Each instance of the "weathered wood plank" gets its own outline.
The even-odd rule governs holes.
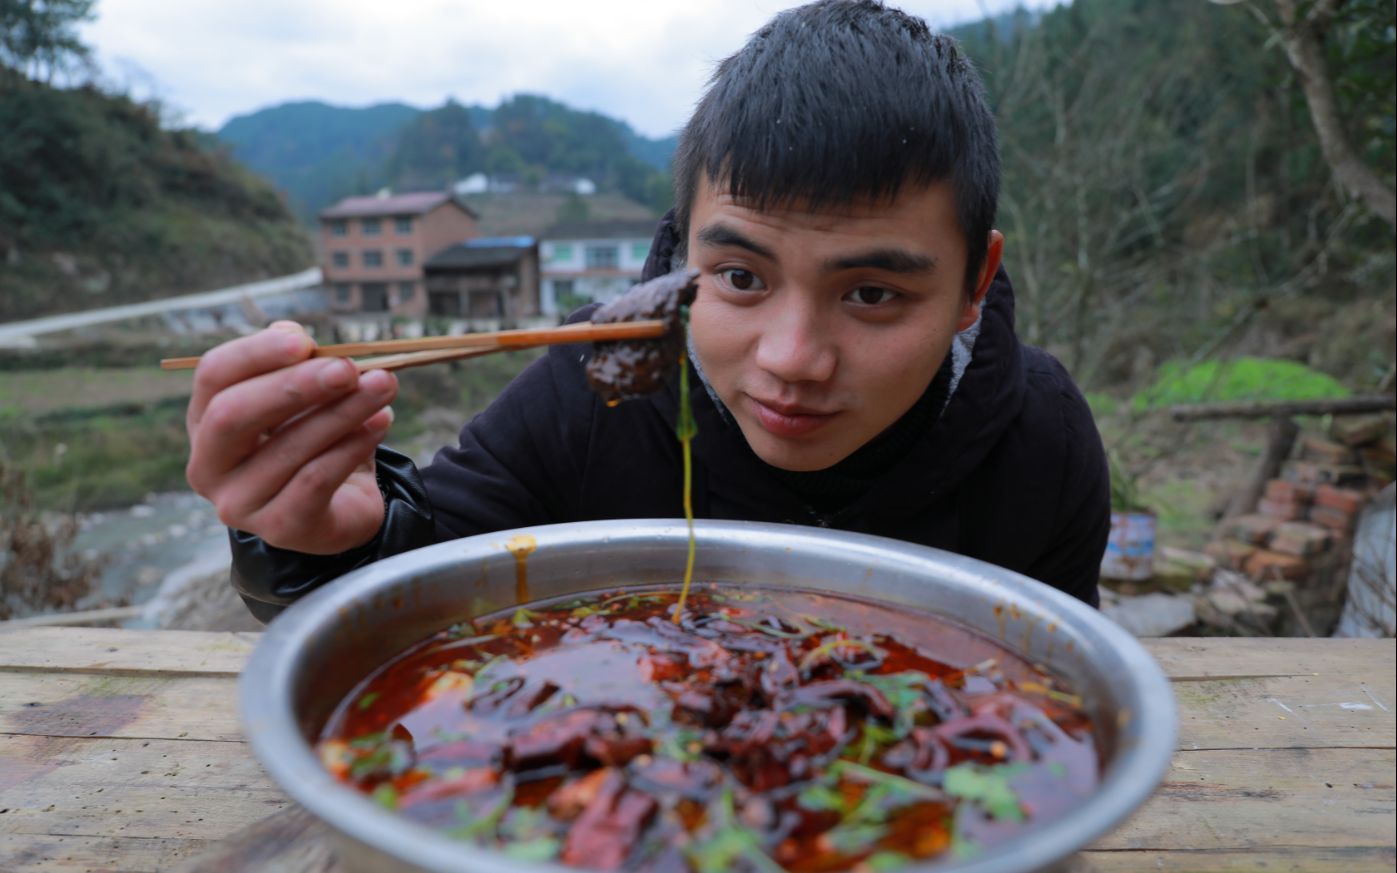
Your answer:
[[[1143,870],[1171,873],[1242,873],[1249,870],[1258,873],[1369,873],[1373,871],[1392,871],[1397,863],[1393,847],[1319,848],[1302,847],[1259,850],[1148,851],[1090,851],[1078,856],[1099,873],[1136,873]]]
[[[54,738],[0,735],[0,808],[9,810],[0,817],[0,833],[139,838],[219,839],[288,805],[290,801],[276,789],[241,743],[164,740]]]
[[[202,632],[192,631],[133,631],[103,628],[32,628],[0,633],[0,669],[11,668],[38,670],[91,672],[134,672],[224,674],[236,675],[242,668],[260,636],[255,633]]]
[[[1364,668],[1344,677],[1289,676],[1176,682],[1181,717],[1180,749],[1360,747],[1393,746],[1397,741],[1397,678]],[[0,671],[0,733],[58,736],[101,736],[215,740],[241,740],[236,714],[236,678],[170,674],[109,674]]]
[[[1397,754],[1391,749],[1282,749],[1178,752],[1161,787],[1133,818],[1091,848],[1110,850],[1267,850],[1280,847],[1377,848],[1393,846],[1393,823],[1397,810],[1397,786],[1393,786]]]
[[[260,636],[256,633],[176,631],[140,631],[88,628],[37,628],[0,633],[0,670],[9,667],[31,669],[120,672],[238,673]],[[1344,675],[1360,664],[1391,674],[1397,666],[1397,644],[1391,639],[1369,640],[1275,638],[1161,638],[1141,641],[1172,679],[1183,681],[1233,676]]]
[[[1305,675],[1178,682],[1172,683],[1180,713],[1179,748],[1188,750],[1254,748],[1389,747],[1397,745],[1397,681],[1390,667],[1385,675],[1366,667],[1343,675]]]
[[[216,845],[208,840],[160,838],[95,837],[64,835],[14,834],[0,833],[0,870],[27,873],[92,873],[96,871],[110,871],[114,873],[165,873],[180,864],[211,850]]]
[[[0,672],[0,733],[61,737],[125,737],[243,741],[236,712],[237,682],[234,676],[203,676],[197,675],[56,673],[24,672]]]
[[[297,807],[256,822],[187,862],[176,873],[303,873],[344,873],[331,847],[328,829],[306,811]]]
[[[1346,675],[1357,667],[1391,675],[1397,663],[1397,642],[1391,639],[1218,638],[1158,638],[1140,641],[1160,664],[1167,676],[1176,681],[1237,676],[1318,675]]]
[[[0,633],[0,733],[0,819],[0,870],[166,870],[217,847],[211,844],[288,806],[237,738],[235,678],[258,636],[254,634],[147,632],[64,628]],[[1395,683],[1396,648],[1392,640],[1162,640],[1145,641],[1175,682],[1182,716],[1181,739],[1181,751],[1159,793],[1130,821],[1081,857],[1102,871],[1145,869],[1186,870],[1393,870]]]

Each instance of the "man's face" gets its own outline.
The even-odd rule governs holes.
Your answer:
[[[903,192],[893,204],[863,204],[816,212],[792,208],[758,212],[727,194],[724,187],[702,181],[696,191],[689,220],[688,264],[701,270],[699,293],[690,315],[695,353],[714,389],[734,416],[751,448],[768,464],[794,472],[827,469],[873,439],[903,415],[924,392],[947,353],[954,334],[972,323],[1000,258],[1001,240],[996,232],[973,298],[966,295],[964,280],[966,250],[949,185],[941,183]]]

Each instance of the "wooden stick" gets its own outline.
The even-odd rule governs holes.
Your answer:
[[[656,319],[602,324],[583,322],[555,328],[524,329],[411,339],[336,344],[316,347],[311,357],[357,357],[452,349],[483,348],[498,350],[557,344],[654,338],[664,335],[670,328],[665,321]],[[163,359],[160,368],[167,370],[190,369],[198,365],[200,356]]]
[[[1174,421],[1192,421],[1221,418],[1258,418],[1300,415],[1343,415],[1360,414],[1392,410],[1397,407],[1397,398],[1393,395],[1371,395],[1337,399],[1281,402],[1248,402],[1205,404],[1171,407],[1170,414]]]
[[[396,370],[436,363],[475,357],[505,351],[519,350],[533,347],[521,346],[476,348],[452,350],[433,350],[359,359],[354,362],[360,373],[375,369]]]
[[[54,613],[0,621],[0,632],[39,627],[64,626],[78,626],[116,621],[138,617],[144,612],[144,607],[140,605],[113,607],[81,611]]]

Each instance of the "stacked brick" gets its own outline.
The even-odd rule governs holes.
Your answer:
[[[1397,447],[1389,420],[1385,416],[1359,419],[1336,418],[1328,437],[1306,436],[1299,441],[1296,457],[1283,464],[1280,477],[1269,482],[1253,513],[1225,520],[1218,530],[1218,537],[1204,550],[1223,567],[1239,571],[1258,581],[1306,582],[1322,571],[1326,576],[1345,561],[1359,513],[1368,499],[1393,479],[1397,466]]]

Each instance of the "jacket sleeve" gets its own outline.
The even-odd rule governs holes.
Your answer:
[[[1110,496],[1109,475],[1104,448],[1087,404],[1076,388],[1069,383],[1060,395],[1067,449],[1062,488],[1055,513],[1054,530],[1046,550],[1036,558],[1027,575],[1045,582],[1095,607],[1099,607],[1099,574],[1110,526]]]
[[[423,482],[413,462],[406,456],[380,445],[375,455],[377,480],[385,505],[384,522],[375,538],[361,547],[341,554],[325,556],[306,554],[273,547],[255,535],[233,529],[229,531],[232,555],[231,582],[255,617],[264,622],[269,621],[294,600],[327,582],[379,559],[435,543],[432,507]]]

